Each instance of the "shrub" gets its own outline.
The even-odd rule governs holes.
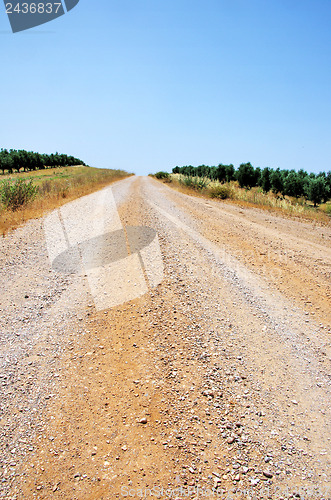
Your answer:
[[[168,172],[160,171],[156,173],[155,172],[155,177],[158,179],[167,179],[169,178],[169,174]]]
[[[179,178],[179,183],[187,187],[200,191],[206,188],[210,184],[210,180],[206,178],[201,178],[192,176],[188,176],[184,175]]]
[[[42,195],[48,194],[52,192],[53,188],[53,184],[52,184],[51,180],[47,179],[48,180],[43,181],[41,185],[39,187],[39,193]]]
[[[191,176],[183,175],[184,176],[180,176],[178,180],[179,180],[179,183],[187,187],[192,188],[193,188],[193,179],[195,179]]]
[[[209,196],[212,198],[226,199],[232,197],[232,191],[229,185],[222,185],[221,186],[217,186],[210,188],[209,192]]]
[[[12,183],[6,180],[1,183],[0,192],[0,197],[4,208],[14,211],[24,206],[33,200],[36,197],[38,189],[33,184],[31,179],[27,184],[23,179],[19,179]]]

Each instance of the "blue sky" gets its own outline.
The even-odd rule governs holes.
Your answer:
[[[66,15],[33,30],[12,34],[3,3],[0,7],[0,37],[2,66],[0,82],[1,108],[0,146],[47,152],[57,151],[78,156],[92,166],[108,168],[121,168],[140,174],[172,169],[175,165],[232,163],[236,166],[249,160],[254,166],[304,169],[315,172],[331,170],[331,0],[169,0],[165,2],[158,0],[80,0],[79,5]]]

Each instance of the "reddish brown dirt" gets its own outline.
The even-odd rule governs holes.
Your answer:
[[[326,446],[330,438],[328,414],[330,397],[327,381],[330,359],[330,301],[331,229],[310,223],[290,220],[255,209],[243,209],[223,203],[191,198],[149,179],[123,180],[124,194],[117,204],[123,225],[147,225],[158,231],[165,268],[164,282],[144,296],[114,309],[97,312],[92,302],[84,304],[79,325],[73,323],[59,360],[57,381],[31,428],[31,452],[23,455],[5,498],[29,499],[109,499],[139,496],[139,488],[160,492],[167,489],[194,487],[210,489],[209,496],[193,494],[187,498],[289,498],[293,492],[308,492],[311,499],[321,499],[328,488]],[[164,494],[158,498],[183,498],[183,494]]]

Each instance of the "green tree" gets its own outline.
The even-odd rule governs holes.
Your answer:
[[[288,174],[285,179],[284,184],[284,193],[289,196],[298,197],[302,196],[304,193],[304,185],[305,181],[303,177],[293,170],[288,173]]]
[[[326,175],[326,180],[325,178],[327,189],[327,194],[326,192],[327,198],[328,199],[330,199],[331,197],[331,171],[329,171]],[[325,201],[327,201],[326,199]]]
[[[229,182],[233,180],[234,180],[235,176],[235,169],[233,165],[234,164],[229,164],[231,165],[226,165],[226,181]]]
[[[284,189],[283,178],[281,172],[279,168],[275,169],[277,170],[273,170],[270,176],[271,186],[272,191],[276,194],[279,193],[283,194]]]
[[[212,166],[211,168],[210,166],[210,173],[209,171],[210,179],[214,181],[217,180],[217,168],[216,166]]]
[[[260,167],[259,167],[255,168],[254,176],[255,178],[254,186],[259,186],[261,182],[261,172],[262,174]]]
[[[6,169],[9,173],[13,173],[14,165],[12,157],[10,154],[3,156],[2,165],[5,172]]]
[[[308,190],[308,199],[314,203],[314,207],[315,207],[323,201],[327,196],[327,184],[325,178],[321,177],[317,177],[315,178],[311,178],[309,179]]]
[[[271,188],[271,174],[272,172],[270,168],[267,167],[262,170],[260,180],[260,185],[265,193],[269,192]]]
[[[220,183],[224,183],[226,180],[226,166],[222,164],[219,164],[217,168],[217,179]]]
[[[247,163],[243,164],[242,163],[239,167],[237,173],[237,179],[241,188],[250,188],[255,186],[256,184],[255,170],[253,166],[252,166],[250,162]]]

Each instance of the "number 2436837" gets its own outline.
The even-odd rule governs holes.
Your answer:
[[[13,13],[22,14],[45,14],[43,13],[50,14],[57,14],[59,10],[62,6],[61,1],[60,3],[50,2],[45,3],[41,2],[35,3],[27,3],[25,2],[21,3],[6,3],[6,10],[7,14],[15,14]]]

